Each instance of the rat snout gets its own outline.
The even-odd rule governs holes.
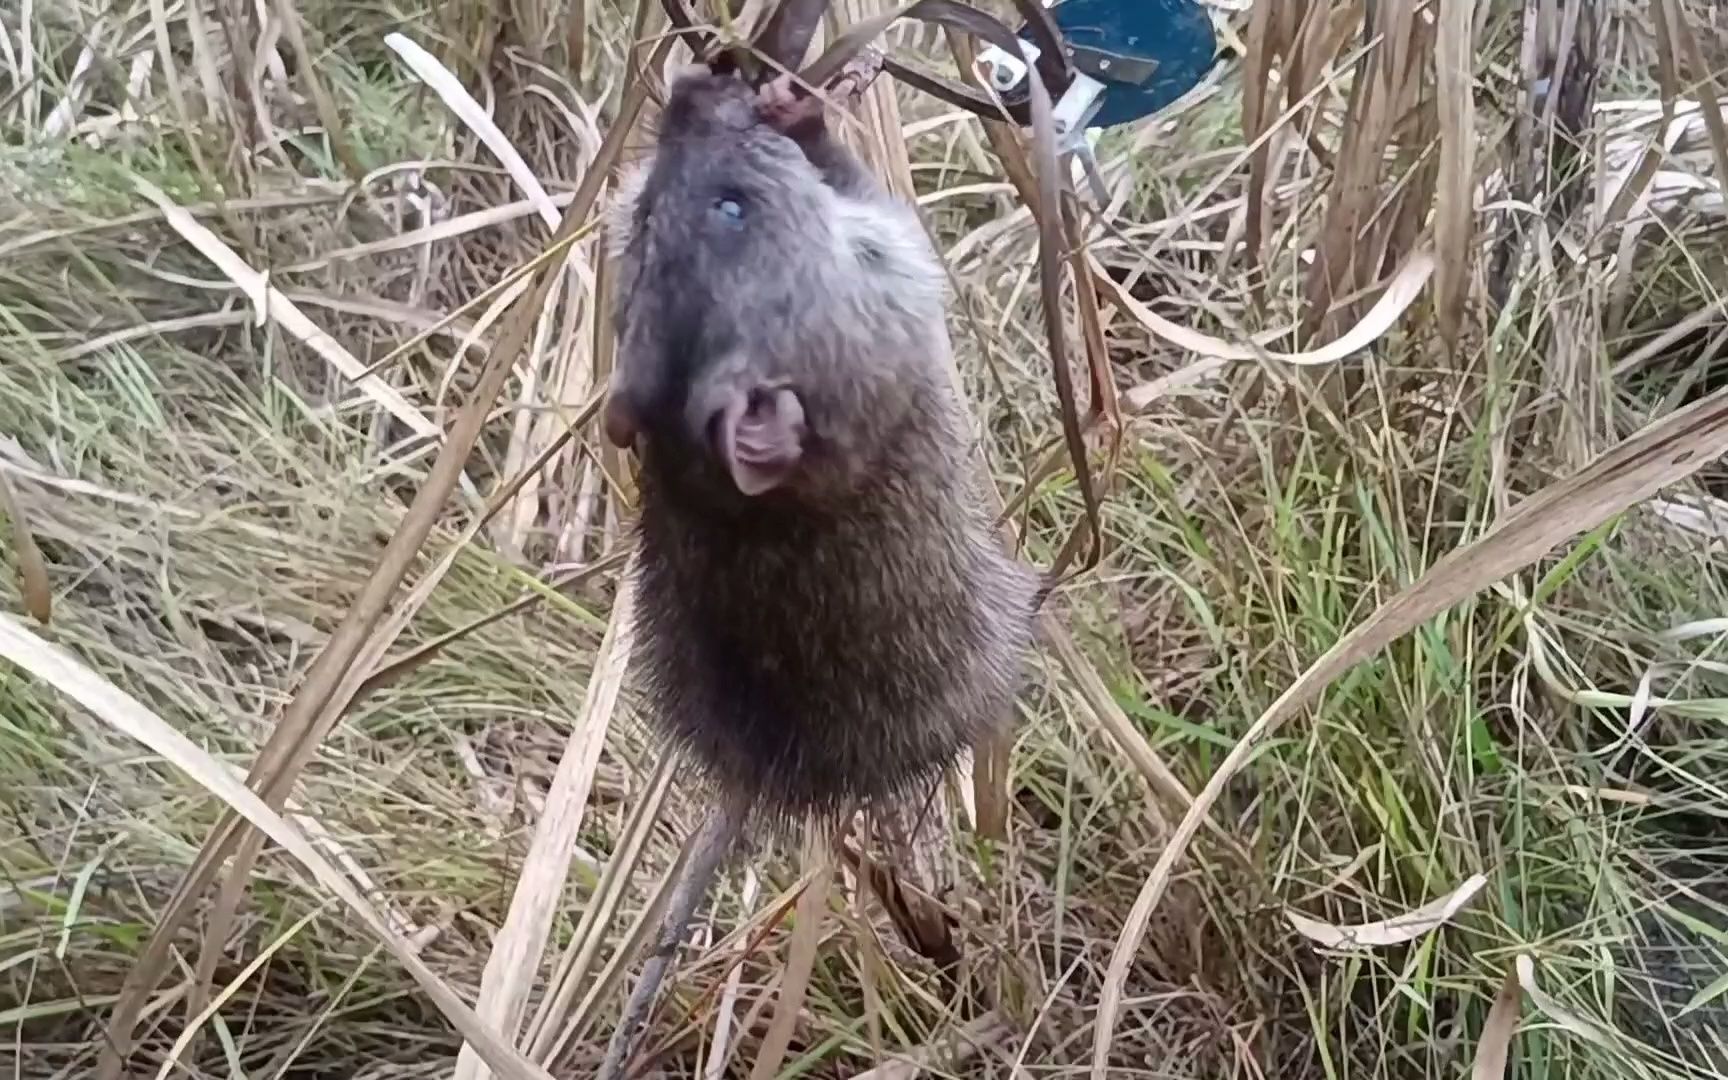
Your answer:
[[[633,380],[627,376],[626,368],[620,367],[614,371],[608,387],[601,418],[603,432],[608,441],[621,450],[633,447],[645,424],[642,401]]]
[[[612,445],[620,449],[628,449],[632,447],[640,430],[640,424],[634,409],[614,391],[609,392],[603,408],[602,423],[605,436]]]
[[[759,495],[779,486],[789,479],[802,458],[806,431],[804,411],[796,393],[787,387],[772,388],[756,387],[747,393],[734,396],[712,421],[716,426],[715,435],[720,453],[741,493],[747,496]]]

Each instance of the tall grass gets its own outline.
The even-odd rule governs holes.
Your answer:
[[[1603,494],[1577,540],[1527,559],[1342,668],[1227,775],[1219,767],[1313,664],[1523,502],[1724,385],[1723,18],[1717,5],[1296,3],[1215,6],[1229,53],[1208,85],[1167,113],[1101,141],[1111,204],[1084,218],[1089,272],[1122,420],[1119,459],[1096,431],[1094,464],[1108,480],[1103,566],[1060,590],[1005,770],[1006,843],[981,836],[993,785],[955,789],[918,859],[861,835],[839,855],[769,846],[730,875],[675,975],[650,1039],[669,1076],[747,1076],[763,1056],[794,951],[814,950],[778,1076],[1083,1076],[1105,1017],[1109,1077],[1460,1077],[1614,1077],[1696,1078],[1728,1073],[1728,682],[1722,472],[1713,464],[1600,522]],[[480,1073],[481,1057],[458,1057],[471,1019],[556,1076],[588,1076],[610,1029],[645,921],[702,806],[691,802],[633,712],[621,596],[629,471],[586,421],[609,362],[598,243],[586,235],[543,256],[630,99],[636,9],[619,3],[387,5],[181,3],[0,8],[0,570],[0,926],[0,1057],[17,1077],[85,1077],[124,1061],[137,1075],[388,1078]],[[874,164],[916,194],[955,275],[953,332],[985,452],[1029,557],[1047,564],[1082,509],[1059,439],[1034,271],[1037,231],[1000,159],[1005,135],[885,82],[866,119]],[[178,928],[158,929],[247,772],[287,818],[253,860],[194,893]],[[1225,775],[1220,795],[1133,936],[1131,914],[1196,792]],[[888,44],[913,62],[953,70],[945,40],[897,29]],[[347,633],[356,661],[314,702],[313,663]],[[421,46],[474,103],[465,105],[389,33]],[[499,299],[517,279],[552,290],[538,307]],[[446,451],[465,411],[480,426],[472,452]],[[1367,346],[1303,364],[1357,326]],[[167,947],[158,979],[138,977],[152,939]],[[960,958],[946,970],[918,950],[945,940]],[[1072,280],[1061,315],[1081,339]],[[112,1021],[139,987],[137,1024]]]

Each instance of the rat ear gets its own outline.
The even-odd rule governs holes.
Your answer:
[[[757,388],[748,393],[736,392],[719,414],[718,447],[723,462],[740,492],[747,496],[757,496],[781,486],[792,477],[803,456],[803,441],[806,431],[804,411],[796,393],[789,388]]]

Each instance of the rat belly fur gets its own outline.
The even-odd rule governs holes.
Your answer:
[[[968,746],[1008,723],[1029,638],[1035,579],[1003,551],[980,505],[956,478],[902,471],[889,461],[879,481],[846,506],[817,508],[765,499],[746,516],[659,497],[652,470],[645,471],[640,536],[639,589],[654,601],[638,607],[639,679],[663,731],[693,757],[709,783],[774,816],[836,813],[853,802],[897,797],[931,781]],[[927,451],[903,446],[898,455],[911,470],[931,460]]]

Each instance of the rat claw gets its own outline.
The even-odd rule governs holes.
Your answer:
[[[799,87],[793,74],[783,73],[760,85],[758,89],[758,96],[761,104],[771,107],[788,105],[799,99]]]
[[[819,129],[824,122],[824,105],[821,99],[813,95],[796,82],[792,74],[783,74],[758,87],[757,111],[762,122],[780,133],[799,139]]]

